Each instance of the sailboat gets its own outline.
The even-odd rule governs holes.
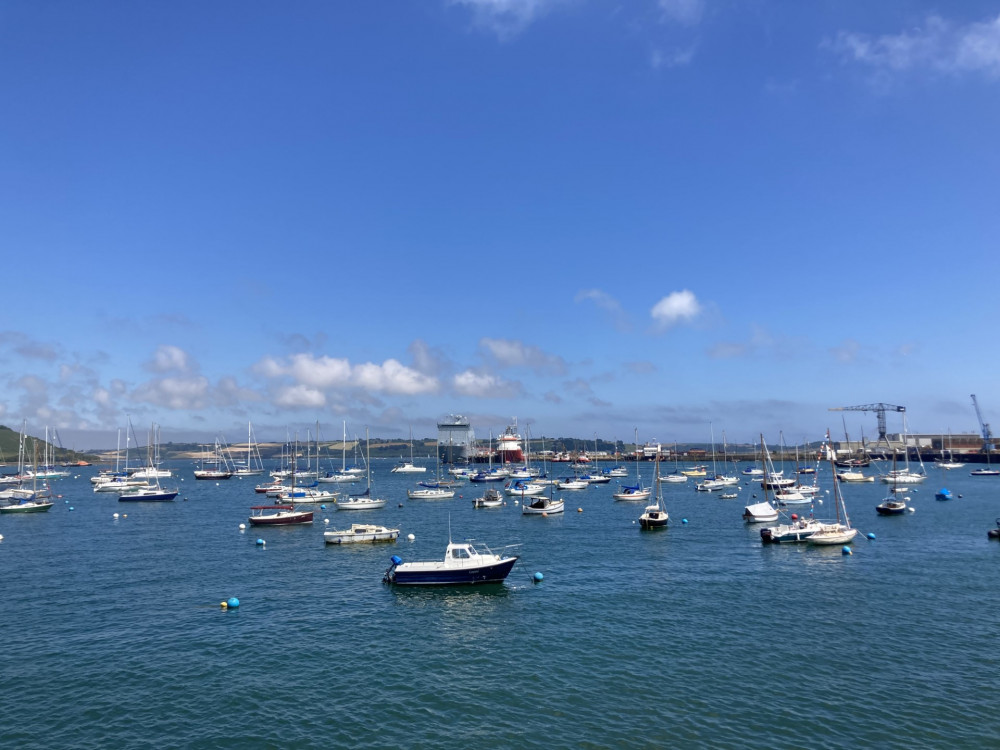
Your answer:
[[[441,476],[440,455],[440,444],[436,445],[436,476],[434,480],[418,482],[418,487],[412,490],[408,490],[407,494],[410,499],[450,499],[454,497],[455,493],[453,481],[444,481]]]
[[[410,452],[410,460],[407,462],[401,461],[398,465],[391,469],[391,473],[422,473],[426,472],[426,467],[416,466],[413,461],[413,450],[412,427],[411,427],[409,432]]]
[[[203,455],[199,469],[194,470],[194,478],[200,480],[220,480],[232,478],[233,474],[226,456],[224,438],[220,443],[220,438],[216,437],[212,455],[206,460]]]
[[[373,497],[371,493],[371,486],[370,442],[368,429],[366,426],[366,449],[367,487],[363,493],[350,495],[346,498],[336,502],[338,510],[354,510],[377,509],[386,506],[386,500],[381,498]]]
[[[842,483],[833,482],[836,519],[835,523],[822,523],[820,529],[808,537],[806,541],[811,545],[825,546],[850,544],[857,535],[857,529],[852,528],[847,512],[842,490]],[[831,472],[834,471],[834,463],[831,456],[830,461]],[[827,436],[828,443],[830,439],[828,431]]]
[[[716,455],[714,439],[714,429],[710,423],[712,454],[713,477],[701,482],[696,485],[696,490],[704,492],[709,492],[738,484],[738,478],[718,473],[716,463]],[[725,437],[724,442],[725,447]]]
[[[946,458],[944,448],[942,448],[942,456],[934,462],[939,468],[948,470],[965,467],[965,464],[961,462],[956,462],[953,455],[951,444],[951,434],[949,430],[948,439],[947,457]]]
[[[252,506],[251,515],[248,520],[251,526],[277,526],[310,524],[313,522],[314,510],[298,510],[293,503],[276,501],[273,505]],[[291,484],[290,493],[295,495],[296,464],[296,457],[293,453],[292,458]]]
[[[361,477],[359,473],[347,471],[346,462],[346,420],[344,420],[343,425],[342,454],[342,469],[338,472],[329,472],[324,476],[317,478],[317,481],[323,483],[351,483],[360,481]]]
[[[13,490],[12,499],[17,499],[16,503],[0,506],[0,513],[32,513],[47,512],[54,504],[47,501],[51,494],[39,495],[37,484],[38,478],[37,473],[37,439],[33,439],[34,464],[33,481],[33,489],[29,491],[23,489]]]
[[[662,490],[659,471],[659,451],[656,452],[654,473],[655,503],[647,506],[639,518],[639,524],[641,529],[648,529],[665,528],[668,524],[669,518],[668,514],[663,505]]]
[[[263,475],[264,468],[252,427],[252,422],[248,422],[248,434],[247,457],[244,465],[236,466],[234,470],[233,475],[238,477]]]
[[[649,499],[651,492],[650,488],[643,487],[639,467],[639,448],[636,428],[635,433],[635,453],[636,485],[628,485],[622,484],[620,490],[612,495],[615,500],[645,500]]]
[[[660,482],[673,483],[685,483],[687,480],[687,476],[680,472],[678,462],[678,452],[677,443],[675,442],[673,451],[675,464],[674,471],[660,477]]]
[[[890,489],[890,494],[880,503],[876,506],[876,510],[879,515],[900,515],[906,513],[908,497],[903,497],[897,493],[904,488],[899,487],[896,481],[893,481],[893,485]],[[896,454],[894,451],[893,456],[893,470],[891,474],[894,478],[896,475]]]
[[[778,510],[768,502],[768,491],[771,486],[769,479],[768,468],[770,464],[769,456],[766,455],[766,447],[761,433],[761,443],[765,456],[762,462],[763,474],[761,485],[764,492],[764,501],[745,506],[743,517],[747,523],[769,523],[778,520],[779,515]]]
[[[910,470],[909,459],[909,448],[906,436],[906,419],[904,413],[903,420],[903,428],[904,426],[903,439],[904,455],[906,465],[904,469],[893,469],[880,477],[883,483],[897,485],[907,485],[921,483],[927,479],[922,460],[918,446],[917,453],[921,468],[920,474]],[[894,467],[895,465],[895,450],[894,453]]]

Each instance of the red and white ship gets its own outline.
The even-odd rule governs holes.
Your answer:
[[[520,464],[524,462],[525,458],[521,442],[522,438],[517,432],[516,417],[513,424],[506,427],[504,431],[498,438],[494,461],[499,461],[503,463],[509,463]]]

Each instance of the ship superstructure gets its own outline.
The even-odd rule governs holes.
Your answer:
[[[438,425],[438,449],[441,462],[448,464],[464,464],[472,460],[475,440],[474,432],[467,417],[451,414],[439,421]]]

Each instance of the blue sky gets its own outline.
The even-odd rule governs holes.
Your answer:
[[[0,330],[0,422],[38,434],[55,426],[67,448],[112,444],[118,426],[160,424],[163,440],[238,439],[250,418],[260,439],[279,439],[319,422],[325,437],[370,429],[379,437],[434,436],[436,419],[449,413],[467,414],[481,437],[516,417],[538,435],[674,441],[748,440],[813,440],[842,422],[828,407],[883,402],[905,405],[913,432],[977,431],[969,393],[976,393],[988,421],[1000,419],[996,314],[1000,105],[1000,3],[816,2],[689,0],[422,0],[418,2],[6,2],[0,9],[0,217],[5,305]],[[874,414],[847,413],[848,430],[874,435]]]

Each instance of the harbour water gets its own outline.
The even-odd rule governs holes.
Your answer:
[[[736,501],[694,491],[693,482],[663,487],[672,526],[662,531],[640,531],[636,521],[646,503],[613,502],[614,483],[560,494],[568,511],[559,517],[523,516],[511,500],[499,509],[472,509],[471,500],[484,485],[464,485],[452,501],[410,501],[405,493],[415,479],[389,473],[392,462],[375,461],[376,491],[391,501],[381,511],[355,512],[318,509],[312,527],[238,529],[256,503],[252,479],[197,482],[188,463],[173,464],[181,492],[174,504],[126,504],[105,493],[92,493],[87,473],[53,483],[58,503],[48,514],[0,516],[0,625],[4,634],[0,655],[0,748],[618,747],[795,748],[894,747],[1000,747],[996,715],[1000,605],[994,591],[1000,544],[986,537],[1000,511],[1000,479],[937,470],[911,495],[915,513],[879,518],[873,508],[887,492],[884,484],[845,485],[846,504],[860,535],[850,556],[833,549],[761,545],[758,528],[741,522],[742,507],[761,489],[743,483]],[[433,590],[391,588],[380,581],[393,553],[407,560],[441,557],[450,525],[454,539],[475,538],[495,549],[514,543],[522,559],[503,586]],[[324,518],[333,529],[364,520],[400,527],[396,545],[324,546]],[[954,491],[952,502],[933,499],[941,485]],[[226,612],[218,604],[235,595],[241,607]],[[830,495],[814,514],[832,516]],[[647,485],[653,468],[641,467]]]

